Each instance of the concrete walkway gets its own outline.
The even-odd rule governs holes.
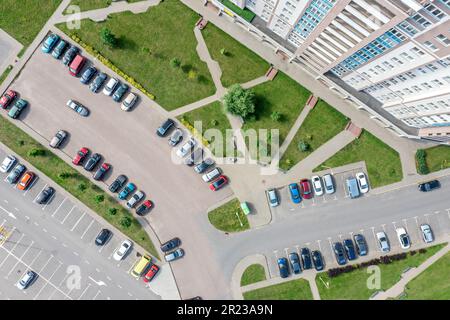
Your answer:
[[[17,56],[24,46],[16,40],[7,33],[0,28],[0,76],[4,72],[9,65],[14,66],[16,62]]]
[[[242,276],[245,270],[251,265],[255,264],[259,264],[264,267],[266,279],[270,279],[269,268],[268,270],[267,260],[265,256],[261,254],[253,254],[255,255],[248,256],[241,260],[236,266],[234,270],[232,275],[231,286],[231,290],[233,299],[238,300],[243,300],[242,290],[240,284]],[[243,288],[248,287],[247,285]],[[252,284],[248,286],[255,285]],[[260,283],[262,282],[257,282]]]
[[[270,79],[265,76],[261,76],[261,77],[255,79],[242,84],[240,85],[245,89],[249,89],[256,86],[266,82]]]

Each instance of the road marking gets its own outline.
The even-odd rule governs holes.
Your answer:
[[[36,299],[44,289],[51,280],[55,274],[60,268],[62,265],[62,263],[59,264],[59,265],[48,279],[48,281],[46,283],[40,290],[33,298],[33,300],[37,300]]]
[[[64,198],[64,199],[61,203],[53,213],[51,216],[52,217],[56,216],[55,215],[59,210],[64,203],[67,199],[68,198]]]
[[[2,245],[1,248],[4,248],[2,249],[7,250],[8,253],[8,254],[5,258],[0,265],[0,269],[2,267],[4,263],[8,258],[8,257],[12,255],[12,253],[20,242],[20,240],[22,240],[25,235],[26,234],[22,234],[20,238],[15,244],[9,253],[8,251],[10,250],[8,250]]]
[[[82,297],[87,291],[91,286],[90,282],[86,288],[82,293],[77,299],[78,300],[80,300]]]
[[[53,257],[55,256],[51,255],[49,259],[48,259],[46,263],[41,269],[38,273],[40,274],[45,268]]]
[[[30,244],[21,256],[20,259],[20,260],[23,259],[24,256],[28,251],[34,243],[33,239],[32,242]],[[6,278],[9,277],[9,276],[19,263],[19,260],[17,260],[16,264],[11,268],[9,272],[6,277]]]
[[[95,283],[96,285],[101,286],[107,286],[107,285],[104,281],[98,280],[98,281],[89,276],[88,279]]]
[[[34,258],[30,264],[31,267],[33,264],[40,255],[41,254],[43,250],[41,248],[38,254],[37,254],[35,258]]]
[[[6,199],[2,200],[7,204],[9,203]]]
[[[28,187],[23,194],[23,196],[26,196],[27,194],[37,182],[38,181],[38,177],[36,177]]]
[[[319,251],[322,251],[321,246],[321,240],[317,240]]]
[[[74,230],[83,217],[85,216],[86,212],[83,212],[82,216],[78,219],[74,226],[72,227],[70,231],[74,231]]]
[[[94,222],[94,219],[92,219],[91,223],[89,225],[82,235],[80,239],[84,239],[83,238],[86,234],[87,232],[90,228]]]
[[[47,207],[52,201],[56,196],[56,192],[54,192],[50,198],[49,198],[45,204],[42,209],[44,211]]]
[[[8,216],[14,219],[17,219],[15,215],[7,210],[1,206],[0,205],[0,209],[5,212]]]
[[[75,256],[79,256],[79,253],[78,253],[74,251],[73,253]]]
[[[96,300],[97,296],[102,292],[99,290],[98,291],[94,297],[93,296],[92,300]]]
[[[72,208],[64,218],[61,222],[61,224],[65,224],[64,223],[76,207],[77,206],[73,206]]]
[[[36,203],[36,201],[39,195],[48,185],[47,183],[46,183],[39,193],[38,193],[32,202],[35,203]]]

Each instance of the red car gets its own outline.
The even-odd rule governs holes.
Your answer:
[[[222,175],[220,176],[210,184],[209,188],[213,191],[217,191],[218,190],[224,186],[228,183],[228,180],[226,176]]]
[[[308,179],[302,179],[300,182],[300,184],[301,196],[306,199],[311,199],[313,195],[311,185]]]
[[[12,90],[9,90],[1,97],[0,102],[0,107],[4,109],[6,109],[9,105],[15,98],[17,95],[17,93],[16,92]]]
[[[76,165],[78,165],[82,164],[84,160],[87,156],[90,150],[84,147],[79,150],[74,158],[73,157],[72,163]]]
[[[137,215],[141,216],[148,212],[152,207],[153,205],[151,201],[149,200],[147,200],[143,202],[136,210]]]
[[[159,267],[157,265],[153,264],[143,278],[143,281],[147,283],[151,281],[155,276],[158,272],[159,271]]]

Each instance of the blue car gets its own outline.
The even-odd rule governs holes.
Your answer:
[[[83,84],[88,84],[89,82],[94,76],[97,72],[97,70],[95,67],[91,66],[90,67],[86,69],[83,73],[80,78],[80,82]]]
[[[292,201],[297,204],[301,202],[302,200],[299,189],[298,185],[295,183],[293,183],[289,185],[289,189]]]
[[[336,259],[337,263],[340,265],[345,265],[347,262],[345,254],[344,248],[340,242],[335,242],[333,245],[333,249]]]
[[[56,45],[60,39],[60,38],[58,35],[54,34],[50,34],[45,41],[42,47],[42,51],[45,53],[50,53]]]
[[[289,276],[289,272],[288,261],[287,259],[283,257],[278,259],[277,262],[278,265],[281,278],[286,278]]]
[[[68,45],[67,41],[61,40],[56,46],[53,50],[52,55],[55,59],[59,59],[61,57]]]
[[[136,186],[132,183],[128,183],[124,189],[119,193],[118,198],[121,200],[125,200],[130,194],[136,190]]]
[[[354,245],[352,240],[350,239],[346,239],[343,241],[343,245],[345,249],[345,250],[348,260],[355,260],[357,257]]]

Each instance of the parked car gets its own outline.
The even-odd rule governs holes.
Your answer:
[[[366,193],[369,191],[369,187],[368,182],[366,176],[363,172],[358,172],[357,174],[356,172],[356,177],[358,184],[359,189],[362,194]]]
[[[119,85],[112,96],[113,101],[118,102],[120,102],[122,98],[125,94],[128,91],[129,87],[127,84],[123,83]]]
[[[311,252],[312,256],[312,260],[314,265],[314,268],[317,270],[315,271],[320,271],[324,269],[324,263],[323,258],[320,252],[321,251],[315,250]]]
[[[288,261],[286,258],[282,257],[283,258],[279,258],[277,261],[278,266],[281,279],[282,278],[286,278],[288,277],[290,272],[289,273]]]
[[[12,155],[7,155],[9,156],[6,156],[2,163],[0,167],[0,172],[5,173],[9,172],[12,167],[14,166],[17,161],[17,159],[16,157]]]
[[[80,82],[83,84],[88,84],[95,75],[97,72],[97,68],[93,67],[95,66],[90,66],[83,72],[80,78]]]
[[[109,190],[114,193],[121,189],[123,186],[127,181],[127,177],[124,175],[119,175],[113,182],[109,187]]]
[[[64,65],[68,66],[79,52],[79,48],[75,46],[71,46],[66,52],[63,57],[62,61]]]
[[[323,176],[324,187],[326,195],[327,194],[333,194],[335,191],[334,182],[333,178],[331,174],[327,174]]]
[[[311,199],[313,195],[311,185],[309,180],[307,179],[302,179],[300,182],[300,189],[302,198],[309,199]]]
[[[127,184],[123,190],[119,193],[118,198],[121,200],[125,200],[130,194],[136,190],[136,186],[132,183],[131,182]]]
[[[20,181],[17,185],[17,189],[22,191],[28,189],[35,178],[35,174],[33,172],[29,171],[27,171],[20,180]]]
[[[323,192],[323,187],[321,178],[317,175],[314,176],[313,175],[311,179],[314,192],[314,193],[316,196],[320,196],[323,195],[324,191]]]
[[[50,147],[55,148],[59,148],[64,141],[67,137],[68,136],[67,132],[63,130],[59,130],[51,140],[49,144]]]
[[[363,235],[359,234],[357,234],[353,236],[356,246],[356,250],[359,256],[366,256],[368,253],[368,249],[366,241]]]
[[[115,251],[113,255],[113,259],[117,261],[119,261],[123,259],[131,249],[132,247],[132,242],[129,240],[124,240],[121,244]]]
[[[165,137],[169,131],[174,125],[175,124],[173,120],[169,119],[167,119],[157,130],[156,132],[158,136],[163,137]]]
[[[142,216],[149,212],[153,205],[151,201],[149,200],[145,200],[136,210],[136,214],[140,216]]]
[[[195,149],[189,156],[184,159],[184,163],[189,166],[192,166],[196,164],[199,164],[200,160],[201,162],[203,158],[203,149],[199,147],[200,148]]]
[[[77,153],[73,159],[72,162],[74,165],[81,165],[84,161],[89,153],[89,149],[84,147],[82,147]]]
[[[406,228],[400,227],[398,228],[396,228],[396,233],[402,249],[406,249],[410,248],[411,244],[409,236],[405,229]]]
[[[194,150],[194,148],[197,144],[196,140],[192,137],[181,147],[181,148],[177,150],[176,155],[180,157],[181,158],[185,157],[188,153]]]
[[[97,170],[94,174],[93,177],[94,180],[102,180],[102,179],[106,173],[110,170],[111,166],[109,163],[103,163]]]
[[[184,256],[184,250],[181,248],[176,249],[176,250],[165,255],[165,258],[166,262],[172,262]]]
[[[212,191],[216,191],[220,189],[225,186],[228,182],[228,180],[226,176],[222,175],[221,176],[212,182],[209,187]]]
[[[73,110],[81,116],[86,117],[90,114],[89,110],[80,103],[76,101],[72,100],[68,100],[67,104],[66,102],[67,107],[71,108]]]
[[[23,99],[18,99],[11,108],[8,113],[8,116],[12,118],[13,119],[17,119],[23,111],[28,105],[28,103],[27,101]]]
[[[122,103],[121,105],[121,109],[125,111],[127,111],[131,110],[137,101],[138,100],[138,96],[134,93],[129,93]]]
[[[97,93],[103,84],[106,80],[107,79],[107,75],[105,73],[101,72],[95,76],[94,80],[90,83],[89,88],[92,92]]]
[[[295,183],[291,183],[293,184],[289,184],[288,188],[290,193],[291,199],[293,202],[297,204],[301,202],[302,201],[302,197],[301,197],[298,185]]]
[[[102,157],[100,154],[96,153],[95,153],[91,155],[84,165],[84,169],[88,171],[92,171],[99,162],[101,161]]]
[[[337,263],[340,265],[345,265],[347,261],[346,258],[343,246],[342,245],[340,242],[335,242],[333,245],[333,249],[336,259]]]
[[[208,158],[204,160],[201,163],[197,164],[194,168],[195,172],[199,173],[203,173],[205,171],[211,166],[214,164],[214,160],[210,159],[212,158]]]
[[[159,267],[157,265],[153,264],[152,264],[149,269],[148,272],[144,275],[143,280],[143,281],[147,283],[149,282],[155,277],[159,270]]]
[[[135,205],[145,197],[145,193],[139,190],[135,193],[134,194],[129,200],[126,204],[126,205],[129,209],[134,208]]]
[[[28,270],[17,283],[16,286],[19,290],[24,290],[29,287],[34,280],[38,277],[37,273],[31,270]]]
[[[298,274],[301,273],[302,270],[299,257],[297,253],[293,252],[289,254],[289,259],[291,267],[292,270],[294,274]]]
[[[182,140],[183,136],[183,131],[180,129],[178,128],[174,130],[174,131],[169,139],[169,146],[170,144],[173,148],[175,146]]]
[[[79,54],[77,54],[70,64],[69,67],[69,74],[75,77],[77,77],[83,68],[86,62],[86,58],[82,56]]]
[[[178,237],[174,237],[176,238],[171,239],[168,241],[162,244],[161,247],[160,246],[162,252],[168,252],[176,248],[181,245],[181,241]]]
[[[106,229],[102,229],[97,236],[95,240],[95,244],[98,246],[103,246],[108,240],[111,237],[112,233],[110,230]]]
[[[206,182],[210,182],[212,181],[221,175],[222,172],[220,168],[218,166],[202,176],[203,181]]]
[[[419,226],[422,234],[422,237],[425,243],[430,243],[434,241],[434,236],[431,227],[427,224],[423,224]]]
[[[349,195],[351,199],[358,198],[360,195],[360,193],[357,180],[353,177],[351,177],[346,179],[346,184],[348,192]]]
[[[41,204],[47,204],[51,198],[55,193],[55,189],[52,187],[48,186],[39,193],[36,199],[36,203]]]
[[[354,260],[357,258],[355,247],[353,241],[350,239],[345,239],[343,242],[343,246],[345,250],[346,254],[347,257],[349,261]]]
[[[275,207],[279,205],[279,201],[277,193],[275,189],[269,189],[267,192],[267,194],[270,206],[273,207]]]
[[[11,184],[13,184],[17,183],[17,182],[26,170],[26,168],[24,165],[20,164],[18,164],[10,173],[7,177],[7,181]]]
[[[313,268],[312,267],[312,261],[310,251],[308,248],[302,248],[300,252],[300,254],[302,262],[303,267],[305,270]]]
[[[111,96],[119,83],[119,80],[115,78],[110,78],[108,82],[106,84],[103,90],[103,94],[108,95],[106,96]]]
[[[46,53],[50,53],[56,45],[60,39],[60,37],[56,34],[51,33],[47,38],[46,38],[42,46],[42,52]]]
[[[17,92],[13,90],[8,90],[0,99],[0,108],[6,109],[17,96]]]
[[[419,184],[418,187],[419,191],[426,192],[427,192],[440,188],[440,182],[437,180],[433,180],[423,183]]]
[[[60,59],[62,55],[66,49],[68,45],[67,41],[61,40],[59,42],[53,50],[52,55],[55,59]]]
[[[390,245],[386,234],[384,233],[386,232],[379,232],[375,234],[378,241],[378,244],[382,252],[389,252],[390,250]]]

